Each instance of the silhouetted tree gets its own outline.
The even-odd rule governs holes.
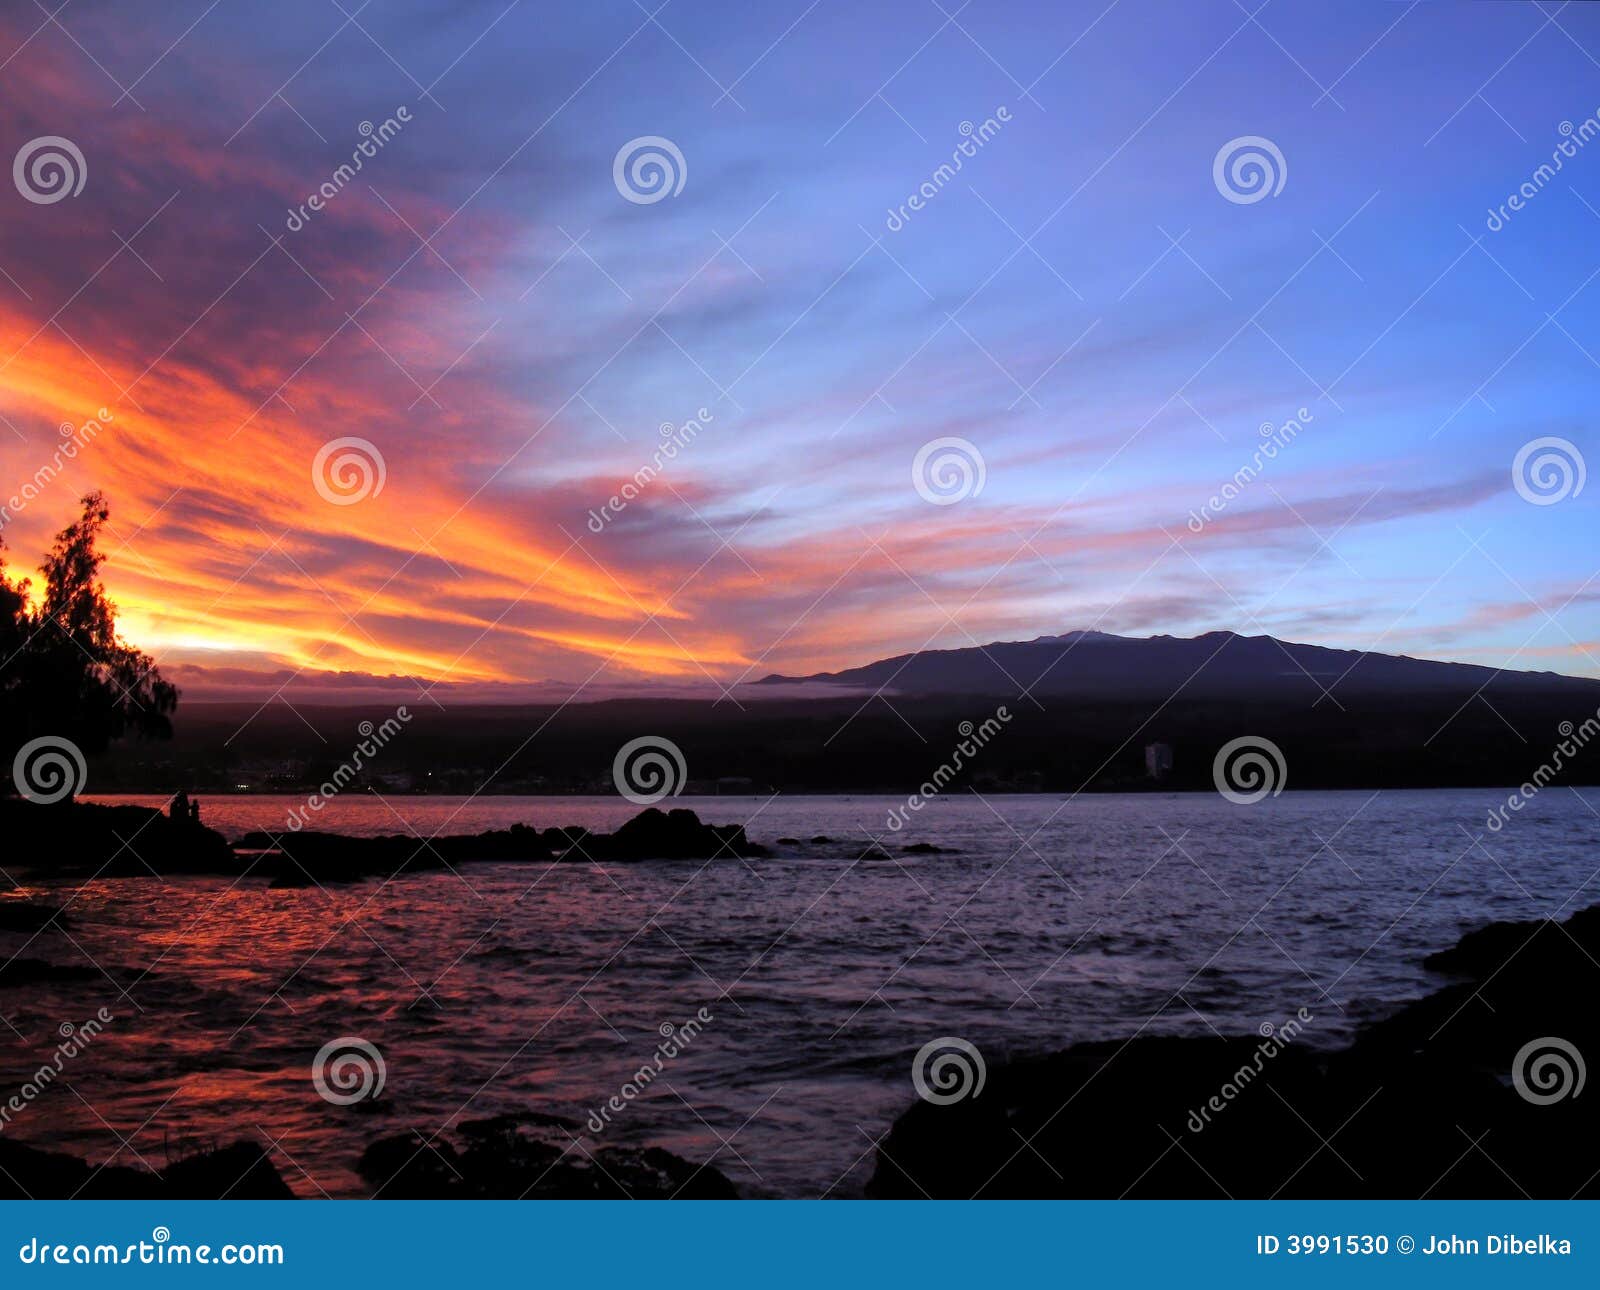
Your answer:
[[[10,581],[0,562],[0,757],[0,792],[12,791],[10,766],[18,748],[32,739],[47,734],[69,739],[87,756],[102,752],[111,741],[129,734],[150,738],[170,738],[179,691],[162,678],[151,657],[123,641],[116,632],[115,610],[98,578],[104,556],[95,545],[110,512],[99,492],[83,497],[81,517],[59,533],[41,568],[44,580],[35,598],[32,580]]]

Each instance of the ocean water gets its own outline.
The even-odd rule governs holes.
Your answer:
[[[913,1099],[912,1056],[929,1040],[954,1035],[973,1045],[987,1065],[1085,1040],[1145,1033],[1254,1033],[1306,1009],[1312,1018],[1298,1042],[1337,1045],[1362,1021],[1437,985],[1419,959],[1487,920],[1565,914],[1600,900],[1600,791],[1547,789],[1498,834],[1484,827],[1503,790],[1289,793],[1244,807],[1209,794],[939,798],[892,834],[885,820],[902,799],[870,796],[678,799],[710,822],[742,822],[773,859],[591,865],[480,864],[340,887],[272,890],[254,877],[25,882],[19,895],[70,902],[65,933],[0,934],[0,953],[86,968],[88,979],[0,989],[0,1103],[55,1053],[62,1029],[106,1009],[114,1019],[3,1127],[8,1136],[102,1161],[160,1166],[177,1143],[260,1139],[299,1195],[365,1195],[354,1164],[368,1141],[413,1127],[428,1131],[501,1113],[544,1112],[571,1117],[581,1146],[657,1143],[696,1163],[709,1160],[751,1196],[855,1196],[872,1171],[875,1140]],[[519,822],[613,828],[636,810],[620,798],[348,798],[331,802],[317,827],[354,834],[469,832]],[[341,1107],[317,1094],[310,1069],[320,1047],[339,1036],[360,1036],[383,1055],[385,1085],[379,1101]],[[598,1135],[582,1126],[677,1027],[703,1010],[711,1018]],[[206,799],[203,819],[234,838],[253,827],[279,829],[296,796]],[[943,854],[905,855],[908,843],[934,843]],[[859,858],[875,838],[891,858]]]

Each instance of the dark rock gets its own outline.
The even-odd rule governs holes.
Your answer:
[[[660,1148],[598,1147],[575,1136],[575,1125],[555,1117],[533,1115],[500,1117],[460,1125],[457,1142],[413,1132],[379,1140],[364,1151],[357,1168],[379,1199],[735,1199],[737,1194],[726,1177],[710,1165],[696,1166]]]
[[[0,1199],[294,1199],[293,1194],[258,1144],[246,1141],[184,1157],[156,1173],[142,1167],[114,1164],[98,1168],[67,1154],[43,1151],[8,1139],[0,1139]]]
[[[590,830],[585,827],[575,826],[554,826],[546,831],[546,835],[554,844],[564,847],[569,846],[583,842],[590,834]]]
[[[800,840],[792,837],[781,837],[777,839],[777,844],[782,845],[800,845]]]
[[[1439,972],[1483,979],[1503,964],[1515,973],[1524,971],[1517,963],[1525,951],[1530,957],[1523,962],[1545,966],[1556,960],[1570,969],[1582,959],[1600,950],[1600,905],[1574,913],[1563,925],[1547,920],[1493,923],[1465,934],[1455,946],[1427,957],[1424,965]]]
[[[251,1141],[239,1141],[229,1146],[188,1156],[167,1166],[161,1173],[164,1196],[176,1199],[220,1199],[265,1200],[293,1199],[294,1195],[260,1146]]]
[[[596,834],[577,826],[557,826],[543,831],[518,824],[507,830],[427,838],[399,835],[359,838],[321,832],[248,833],[240,842],[241,848],[257,852],[252,872],[271,879],[274,887],[299,887],[426,871],[478,861],[550,862],[554,860],[615,862],[651,859],[730,859],[765,856],[766,849],[749,841],[742,826],[702,824],[692,810],[680,809],[665,812],[649,807],[610,834]]]
[[[72,925],[68,917],[58,906],[32,902],[17,898],[0,899],[0,931],[33,933],[49,929],[66,928]]]
[[[239,840],[241,849],[259,852],[252,872],[274,879],[274,885],[287,886],[349,881],[428,871],[475,861],[550,861],[566,841],[518,824],[509,829],[470,835],[353,837],[317,831],[251,832]]]
[[[858,858],[862,860],[881,861],[887,861],[893,858],[882,846],[876,843],[868,843],[861,852]]]
[[[813,837],[809,840],[812,845],[822,845],[831,844],[832,839],[825,835],[818,835]]]
[[[7,853],[21,856],[23,865],[35,872],[91,873],[109,877],[207,873],[238,874],[242,868],[222,835],[190,819],[176,819],[149,807],[65,801],[47,806],[16,799],[0,799],[0,837],[5,838]]]
[[[472,835],[351,837],[312,830],[252,831],[239,840],[240,856],[221,835],[196,823],[141,807],[75,803],[41,806],[23,801],[0,800],[0,835],[35,868],[47,867],[35,857],[64,857],[49,864],[53,870],[123,876],[193,872],[258,877],[277,887],[301,887],[428,871],[476,861],[548,862],[558,860],[741,859],[771,854],[747,838],[743,825],[703,824],[693,811],[646,809],[610,834],[596,834],[577,826],[558,826],[543,831],[522,824]],[[50,909],[17,901],[0,901],[0,930],[35,930],[50,919]]]
[[[905,854],[931,855],[952,853],[947,849],[934,844],[925,842],[919,842],[906,845],[902,849]]]
[[[574,845],[564,858],[615,861],[658,859],[731,859],[768,855],[765,848],[749,842],[743,826],[703,824],[692,810],[676,809],[666,812],[652,807],[641,812],[609,835],[590,835]]]
[[[90,964],[76,964],[60,965],[33,958],[16,958],[0,964],[0,988],[14,987],[55,982],[72,982],[101,979],[102,974]]]
[[[1128,1042],[1079,1045],[1055,1055],[992,1066],[980,1095],[945,1106],[919,1101],[900,1117],[884,1142],[867,1194],[880,1197],[1441,1198],[1600,1198],[1592,1146],[1600,1137],[1600,1097],[1571,1095],[1577,1069],[1545,1071],[1564,1081],[1569,1096],[1536,1103],[1512,1086],[1518,1058],[1535,1094],[1545,1095],[1523,1050],[1558,1052],[1562,1043],[1591,1064],[1600,1056],[1600,906],[1558,923],[1491,924],[1427,963],[1466,977],[1364,1028],[1347,1048],[1323,1053],[1308,1046],[1317,1018],[1286,1038],[1137,1038]]]
[[[0,1138],[0,1197],[9,1200],[32,1199],[65,1199],[80,1195],[86,1198],[145,1198],[157,1195],[158,1177],[148,1171],[112,1165],[97,1172],[81,1160],[69,1155],[44,1151],[7,1138]]]

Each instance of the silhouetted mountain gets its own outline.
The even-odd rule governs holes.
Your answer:
[[[614,699],[597,703],[444,707],[416,700],[403,736],[388,744],[350,787],[351,791],[470,793],[611,793],[617,751],[644,733],[668,738],[685,757],[688,793],[905,791],[923,783],[959,735],[1007,708],[1004,731],[955,781],[987,792],[1213,788],[1212,760],[1227,742],[1246,734],[1274,742],[1292,763],[1295,788],[1420,787],[1521,784],[1559,739],[1592,720],[1600,706],[1600,680],[1333,649],[1229,633],[1141,639],[1084,632],[969,649],[920,652],[846,671],[803,678],[768,678],[720,699]],[[88,791],[308,791],[329,780],[362,728],[382,723],[393,708],[188,703],[171,745],[130,745],[91,760]],[[1600,784],[1600,739],[1561,764],[1553,784]],[[1146,764],[1150,744],[1161,744],[1159,774]]]
[[[1403,696],[1409,700],[1458,692],[1464,697],[1482,689],[1489,695],[1600,691],[1600,681],[1543,672],[1503,671],[1488,667],[1280,641],[1273,637],[1214,632],[1191,638],[1162,635],[1139,639],[1094,631],[1078,631],[1021,642],[1000,642],[971,648],[925,651],[894,657],[847,670],[801,677],[768,676],[756,684],[842,687],[905,696],[1014,696],[1024,691],[1040,699],[1052,697],[1100,702],[1163,700],[1180,695],[1191,701],[1247,699],[1266,702],[1314,702],[1329,692],[1341,697]]]

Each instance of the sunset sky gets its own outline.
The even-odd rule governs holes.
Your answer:
[[[0,525],[10,570],[27,572],[86,491],[104,488],[114,513],[107,578],[129,639],[154,653],[193,698],[346,695],[386,677],[420,678],[460,697],[719,689],[763,674],[839,668],[896,653],[1091,628],[1140,635],[1230,629],[1325,644],[1600,676],[1599,480],[1548,506],[1519,495],[1512,464],[1530,440],[1564,439],[1600,471],[1600,136],[1600,8],[1583,5],[1092,0],[1088,3],[535,3],[531,0],[168,0],[160,6],[53,0],[0,14],[4,157],[47,135],[72,140],[87,168],[81,192],[47,203],[0,191],[0,504],[54,460],[66,424],[111,413],[102,431]],[[912,482],[918,449],[945,436],[968,440],[984,460],[983,489],[950,505],[929,504]],[[345,436],[369,441],[383,458],[383,489],[345,506],[313,486],[318,449]],[[613,180],[618,149],[644,135],[668,138],[684,158],[681,192],[630,202]],[[1219,149],[1244,135],[1268,138],[1284,158],[1281,192],[1229,201],[1212,174]],[[700,408],[704,426],[598,534],[589,519]],[[1218,514],[1190,523],[1277,427],[1306,409],[1304,428]],[[290,218],[389,119],[397,128],[319,210]],[[968,135],[987,134],[948,180],[932,179]],[[1571,127],[1561,172],[1535,180]],[[890,218],[927,181],[934,195]],[[1527,182],[1535,195],[1490,219]]]

